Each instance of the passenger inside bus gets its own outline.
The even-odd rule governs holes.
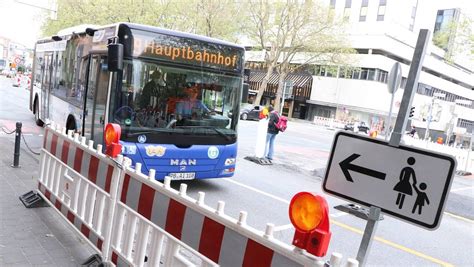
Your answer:
[[[166,86],[166,82],[164,81],[163,76],[161,69],[157,69],[151,74],[150,79],[145,85],[142,90],[139,103],[139,107],[142,109],[157,108],[160,102],[159,100],[163,95]]]

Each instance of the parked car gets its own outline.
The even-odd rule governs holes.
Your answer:
[[[240,109],[240,119],[245,120],[259,120],[259,113],[263,110],[264,106],[257,105],[257,106],[250,104],[243,104]]]
[[[346,130],[356,132],[361,132],[367,134],[369,131],[370,130],[368,126],[365,122],[357,122],[353,123],[349,123],[344,126],[344,130]],[[357,130],[353,130],[355,129],[355,126]]]
[[[15,72],[13,70],[5,69],[3,71],[2,69],[1,75],[6,76],[8,78],[10,78],[14,76]]]

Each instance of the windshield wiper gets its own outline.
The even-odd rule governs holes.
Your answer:
[[[214,126],[179,126],[179,128],[183,128],[198,129],[210,129],[217,133],[218,134],[223,137],[228,141],[231,141],[232,139],[228,134],[224,133],[221,129],[213,127]]]
[[[140,135],[153,133],[164,132],[171,132],[167,130],[158,129],[154,129],[156,130],[152,130],[142,131],[138,132],[126,133],[127,138],[128,137]]]

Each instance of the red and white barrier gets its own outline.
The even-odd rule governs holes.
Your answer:
[[[300,249],[273,238],[273,224],[267,224],[265,231],[259,231],[246,224],[247,213],[242,211],[237,220],[224,213],[225,202],[218,202],[216,209],[207,206],[204,202],[205,194],[200,191],[198,199],[194,199],[186,194],[186,185],[182,183],[179,191],[170,187],[170,177],[162,183],[154,179],[155,170],[151,170],[149,176],[142,175],[140,163],[130,169],[130,160],[119,156],[117,160],[113,160],[102,154],[100,145],[94,150],[92,142],[71,133],[65,134],[65,128],[46,127],[41,158],[41,167],[38,188],[41,195],[82,235],[94,246],[101,256],[104,262],[117,266],[206,266],[323,266],[324,262]],[[358,266],[351,259],[349,266]]]
[[[85,138],[79,139],[78,133],[73,137],[71,132],[66,136],[64,127],[62,131],[47,127],[45,130],[43,147],[41,155],[40,174],[38,184],[38,189],[43,198],[48,200],[62,215],[68,221],[83,235],[84,235],[103,257],[107,258],[110,241],[115,202],[121,171],[115,167],[116,163],[101,153],[100,146],[97,151],[92,148],[93,143],[85,144]]]

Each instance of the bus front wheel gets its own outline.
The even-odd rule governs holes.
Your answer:
[[[34,103],[34,107],[35,121],[36,125],[42,127],[44,124],[42,120],[40,118],[39,111],[39,107],[38,102],[36,99]]]

